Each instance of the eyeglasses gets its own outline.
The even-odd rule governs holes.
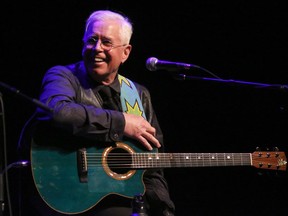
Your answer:
[[[126,46],[126,44],[120,45],[113,45],[113,43],[111,41],[107,40],[101,40],[100,43],[100,47],[105,51],[109,51],[115,48],[121,47],[122,46]],[[97,38],[91,37],[90,39],[89,37],[85,43],[85,46],[88,48],[92,48],[96,46],[99,41],[99,39]]]

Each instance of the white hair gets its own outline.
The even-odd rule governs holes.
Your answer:
[[[86,22],[85,30],[84,34],[83,41],[86,41],[87,33],[95,21],[108,21],[113,20],[118,21],[121,26],[121,30],[120,35],[121,39],[124,44],[129,44],[130,42],[131,36],[132,38],[133,28],[132,23],[128,17],[123,15],[119,13],[108,10],[100,10],[93,12],[89,17]]]

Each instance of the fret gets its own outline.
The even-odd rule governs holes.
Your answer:
[[[185,167],[189,167],[190,166],[191,158],[191,154],[186,153],[183,155],[183,159],[184,163],[183,161]]]
[[[216,153],[207,153],[209,156],[208,161],[208,165],[211,166],[218,166],[218,157]]]
[[[152,167],[153,169],[154,165],[153,167],[154,162],[153,164],[154,161],[153,154],[147,153],[147,157],[148,167],[151,168]]]

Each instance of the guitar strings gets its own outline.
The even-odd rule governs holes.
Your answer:
[[[136,169],[155,168],[178,167],[201,167],[224,166],[258,166],[261,168],[277,168],[277,169],[281,166],[286,166],[286,159],[284,156],[283,160],[280,155],[282,153],[276,152],[278,153],[269,153],[269,157],[266,155],[262,156],[262,154],[256,153],[250,154],[252,153],[152,153],[132,153],[134,154],[126,153],[109,153],[108,156],[103,157],[102,153],[87,153],[86,156],[87,164],[96,167],[125,168]]]
[[[134,154],[126,153],[110,153],[105,157],[100,153],[87,153],[86,155],[87,163],[92,166],[97,167],[102,167],[104,166],[116,168],[149,168],[153,167],[157,168],[174,167],[202,167],[209,166],[207,167],[216,166],[249,166],[253,165],[253,161],[257,164],[261,165],[265,164],[270,167],[273,166],[279,166],[278,162],[279,160],[279,153],[274,158],[272,154],[270,157],[260,157],[258,153],[256,158],[256,156],[249,153],[152,153],[132,153]],[[266,160],[263,162],[263,158]]]

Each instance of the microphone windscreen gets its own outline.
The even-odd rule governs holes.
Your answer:
[[[151,57],[147,59],[146,62],[146,68],[150,71],[156,71],[157,69],[156,62],[157,64],[158,59],[154,57]]]

